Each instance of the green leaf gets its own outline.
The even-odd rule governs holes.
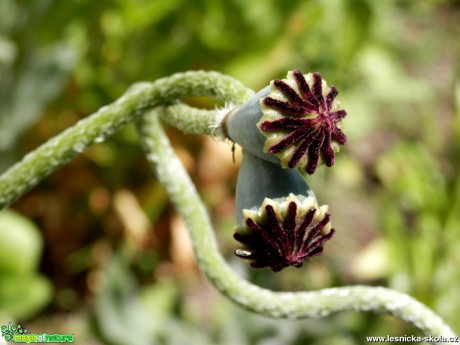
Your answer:
[[[16,319],[22,319],[31,317],[51,301],[52,291],[52,287],[48,279],[41,275],[36,274],[20,275],[12,275],[0,274],[0,317],[6,317]]]
[[[0,275],[4,274],[15,275],[22,275],[31,273],[36,270],[39,263],[41,251],[42,251],[43,243],[39,230],[32,222],[15,211],[10,210],[6,210],[0,213]]]

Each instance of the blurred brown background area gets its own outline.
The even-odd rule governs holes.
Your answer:
[[[237,147],[233,163],[231,144],[183,133],[169,127],[167,131],[177,153],[195,183],[211,215],[221,249],[231,265],[251,281],[274,290],[304,290],[358,283],[384,285],[409,293],[440,313],[455,330],[460,332],[458,284],[460,209],[459,149],[460,145],[459,101],[460,3],[456,1],[377,1],[363,0],[287,1],[125,0],[109,1],[3,0],[0,4],[0,172],[5,170],[34,148],[120,96],[133,82],[155,79],[186,70],[215,70],[231,75],[257,91],[272,79],[285,77],[288,70],[317,71],[340,91],[338,98],[349,114],[343,125],[349,140],[332,170],[322,166],[309,182],[321,204],[329,204],[337,234],[321,258],[296,269],[291,268],[277,274],[266,271],[252,271],[233,257],[234,195],[241,150]],[[5,230],[20,263],[22,241],[33,243],[38,254],[29,260],[34,272],[47,281],[36,299],[19,304],[22,296],[11,293],[11,287],[34,285],[0,269],[0,322],[17,321],[38,333],[45,331],[74,333],[79,344],[180,344],[301,344],[361,343],[365,335],[410,334],[416,331],[389,317],[346,313],[323,320],[296,322],[273,321],[249,314],[228,302],[207,283],[196,266],[185,226],[171,205],[164,190],[153,175],[142,152],[133,125],[128,125],[109,139],[95,145],[51,175],[11,207],[35,224],[39,240],[16,237],[16,230],[10,226]],[[214,108],[211,100],[196,99],[196,106]]]

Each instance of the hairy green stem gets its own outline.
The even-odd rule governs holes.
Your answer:
[[[274,292],[254,285],[237,276],[226,263],[219,250],[208,214],[190,178],[172,149],[169,141],[162,128],[157,109],[148,113],[136,122],[142,145],[157,176],[166,189],[173,203],[185,220],[189,229],[199,267],[213,284],[227,297],[247,309],[270,317],[295,319],[308,317],[313,318],[321,318],[340,311],[369,311],[380,313],[391,314],[411,324],[426,334],[432,336],[455,337],[453,331],[431,310],[408,295],[389,289],[381,287],[356,286],[332,288],[309,292]]]
[[[160,79],[152,83],[137,83],[115,102],[102,108],[96,113],[80,121],[75,125],[47,142],[26,156],[18,163],[5,172],[0,178],[0,210],[6,207],[53,171],[68,161],[94,143],[102,141],[125,124],[136,118],[147,109],[162,105],[173,104],[185,96],[202,95],[223,99],[240,105],[254,93],[238,81],[230,77],[214,72],[197,71],[176,74],[169,77]],[[197,116],[199,118],[176,117],[174,121],[176,127],[182,130],[200,132],[204,134],[210,134],[203,117]],[[197,111],[197,114],[206,114],[206,112]],[[208,115],[206,121],[210,120]]]
[[[162,119],[168,124],[180,129],[185,133],[204,135],[211,135],[224,139],[227,137],[222,133],[221,122],[231,109],[230,107],[214,110],[210,110],[198,109],[181,103],[167,107],[166,111],[162,112]],[[187,118],[187,122],[183,120]]]

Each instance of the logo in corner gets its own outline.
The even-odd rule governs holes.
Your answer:
[[[26,344],[35,343],[73,343],[74,339],[74,334],[62,334],[54,333],[56,334],[40,333],[41,334],[31,333],[27,334],[28,330],[19,325],[12,325],[10,321],[7,326],[3,325],[1,328],[2,336],[6,341],[16,343],[28,343]]]

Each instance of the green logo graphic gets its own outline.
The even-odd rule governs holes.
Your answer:
[[[9,321],[8,326],[1,326],[2,337],[7,341],[17,343],[28,343],[26,344],[35,343],[72,343],[74,340],[74,334],[49,334],[45,333],[37,334],[33,333],[27,334],[28,330],[23,328],[19,325],[15,326],[10,323]]]

